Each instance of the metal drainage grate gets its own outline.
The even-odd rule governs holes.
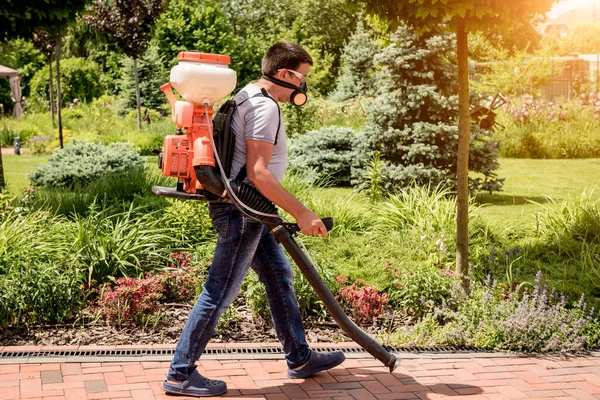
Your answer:
[[[37,351],[4,351],[0,352],[0,359],[20,358],[53,357],[128,357],[151,356],[171,356],[175,353],[173,349],[90,349],[88,350],[59,350]],[[277,355],[283,354],[281,347],[272,347],[250,348],[209,348],[204,350],[203,355],[210,355],[214,356],[223,355],[244,355],[248,356]],[[485,352],[481,349],[472,347],[459,347],[439,346],[417,347],[392,347],[386,346],[386,350],[397,353],[423,353],[428,352],[445,353],[468,352]],[[342,350],[345,354],[356,355],[363,355],[368,356],[368,353],[363,349],[359,347],[330,347],[314,345],[310,347],[317,351],[324,352]]]

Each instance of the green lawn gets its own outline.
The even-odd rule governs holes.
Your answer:
[[[41,163],[45,162],[47,160],[47,156],[37,156],[25,154],[18,156],[12,154],[6,155],[5,153],[2,158],[5,180],[8,186],[9,192],[16,195],[20,193],[29,186],[30,182],[26,175]]]
[[[549,197],[558,202],[579,196],[585,191],[589,193],[596,199],[600,199],[600,159],[543,160],[523,159],[500,159],[501,168],[498,173],[499,177],[506,178],[503,191],[492,195],[482,193],[477,196],[477,202],[481,205],[480,214],[491,221],[512,226],[527,227],[535,227],[535,219],[534,214],[542,208],[530,202],[547,203]]]
[[[548,196],[557,201],[561,201],[569,198],[578,196],[585,191],[592,192],[593,198],[600,198],[600,159],[548,160],[518,159],[500,159],[500,165],[499,176],[506,179],[503,192],[491,195],[484,193],[477,195],[477,203],[482,206],[478,212],[492,222],[504,224],[508,226],[535,227],[534,213],[540,210],[540,206],[529,202],[546,203]],[[39,164],[46,161],[48,157],[40,156],[24,155],[19,156],[11,155],[3,155],[4,174],[11,193],[16,194],[20,192],[30,184],[26,174]],[[351,188],[335,188],[330,190],[332,195],[351,195]],[[155,163],[155,157],[151,159],[152,167]]]

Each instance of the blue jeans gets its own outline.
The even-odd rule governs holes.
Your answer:
[[[266,225],[250,221],[239,212],[231,203],[212,203],[209,207],[210,216],[214,227],[219,234],[213,260],[201,294],[192,310],[178,342],[166,379],[177,381],[184,381],[196,367],[195,362],[199,359],[214,331],[219,317],[239,294],[241,286],[249,267],[252,267],[265,287],[269,305],[276,333],[283,347],[287,363],[290,368],[296,368],[307,362],[310,355],[296,296],[293,287],[293,270],[280,245],[275,242],[274,234],[270,233]]]

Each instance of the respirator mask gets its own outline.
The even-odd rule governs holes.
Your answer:
[[[293,84],[273,77],[263,76],[263,78],[279,86],[284,87],[290,89],[294,89],[290,96],[290,102],[294,105],[299,107],[305,105],[308,99],[306,92],[308,90],[306,82],[302,82],[298,87]]]

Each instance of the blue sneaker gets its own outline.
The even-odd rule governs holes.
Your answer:
[[[224,381],[209,379],[203,376],[195,369],[185,381],[177,383],[172,383],[165,380],[163,383],[163,389],[168,394],[192,396],[193,397],[208,397],[217,396],[223,394],[227,391],[227,387]]]
[[[308,361],[300,370],[295,370],[288,368],[288,376],[295,379],[306,378],[318,373],[335,367],[344,362],[345,358],[343,351],[339,351],[324,353],[319,353],[312,350]]]

